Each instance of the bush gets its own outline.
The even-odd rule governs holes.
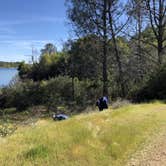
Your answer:
[[[2,124],[0,124],[0,137],[4,137],[12,134],[17,128],[14,126],[10,124],[4,123]]]
[[[0,108],[5,108],[16,107],[18,111],[24,110],[25,109],[30,106],[37,105],[41,103],[42,103],[42,99],[43,93],[42,95],[43,91],[42,88],[39,83],[35,83],[31,81],[25,81],[27,82],[22,82],[18,83],[11,87],[6,87],[2,89],[0,96]]]
[[[128,100],[123,99],[119,98],[114,102],[112,104],[112,108],[115,109],[125,106],[130,104],[130,101]]]
[[[75,79],[75,100],[77,105],[83,105],[81,106],[87,105],[91,105],[95,103],[96,103],[96,101],[102,93],[102,84],[101,82],[96,80],[94,81],[88,80],[88,79],[84,81],[80,81],[77,79]]]
[[[31,80],[27,80],[22,82],[19,82],[12,86],[3,88],[0,95],[0,108],[5,108],[16,107],[18,111],[20,111],[24,110],[29,107],[31,107],[37,105],[42,105],[46,106],[48,110],[55,111],[59,110],[56,108],[59,106],[75,107],[73,106],[76,105],[83,107],[84,105],[85,107],[96,103],[96,100],[100,95],[102,91],[102,85],[100,81],[92,81],[88,80],[80,81],[76,78],[74,80],[74,85],[71,78],[66,76],[60,76],[46,81],[35,82]],[[73,92],[73,88],[74,90],[74,95]]]
[[[166,66],[164,66],[154,74],[146,84],[145,86],[140,89],[136,92],[134,93],[133,97],[134,101],[140,102],[143,101],[147,101],[157,99],[161,100],[165,100],[166,98]]]
[[[63,77],[59,76],[61,77],[57,77],[48,81],[46,81],[44,82],[45,86],[44,87],[43,104],[46,105],[48,110],[52,109],[50,110],[56,111],[58,106],[61,105],[65,104],[72,101],[72,91],[71,78],[67,77]]]
[[[74,105],[83,106],[87,106],[96,102],[96,100],[98,97],[101,90],[100,85],[100,83],[93,81],[85,80],[87,81],[79,81],[76,77],[74,80],[74,87],[73,87],[72,80],[70,77],[65,76],[65,77],[60,76],[58,77],[57,77],[48,81],[45,81],[46,86],[45,84],[44,100],[44,104],[46,104],[48,109],[52,109],[53,111],[57,110],[58,105],[59,106],[63,106],[74,107]],[[74,97],[73,94],[73,89],[74,88]]]

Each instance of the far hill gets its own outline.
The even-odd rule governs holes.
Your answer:
[[[19,67],[17,66],[21,63],[19,62],[8,62],[0,61],[0,67],[10,68],[14,68]]]

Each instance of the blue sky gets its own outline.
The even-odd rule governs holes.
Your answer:
[[[39,55],[41,49],[46,43],[50,42],[56,45],[56,47],[60,50],[64,41],[66,41],[69,37],[69,28],[66,24],[67,20],[66,19],[66,9],[64,4],[66,0],[0,0],[0,57],[0,61],[19,61],[23,60],[30,61],[30,57],[27,55],[31,55],[32,45],[37,51]]]

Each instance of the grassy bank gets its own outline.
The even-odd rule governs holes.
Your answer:
[[[115,166],[124,165],[131,155],[143,146],[152,135],[160,131],[166,124],[166,105],[158,102],[150,104],[130,105],[119,109],[113,110],[109,109],[108,111],[85,114],[73,117],[67,121],[55,122],[50,119],[41,119],[38,121],[27,126],[19,126],[16,132],[11,136],[4,138],[0,138],[0,161],[1,165],[9,166],[30,165],[48,166],[52,165],[81,166],[92,165],[90,166],[101,165],[107,166],[111,165]]]

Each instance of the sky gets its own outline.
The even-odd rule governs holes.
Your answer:
[[[0,57],[0,61],[20,61],[24,60],[28,62],[32,53],[32,47],[36,55],[40,53],[40,49],[43,48],[46,43],[52,43],[56,46],[58,50],[61,50],[63,42],[67,40],[70,35],[69,28],[67,24],[66,13],[65,0],[0,0]]]

